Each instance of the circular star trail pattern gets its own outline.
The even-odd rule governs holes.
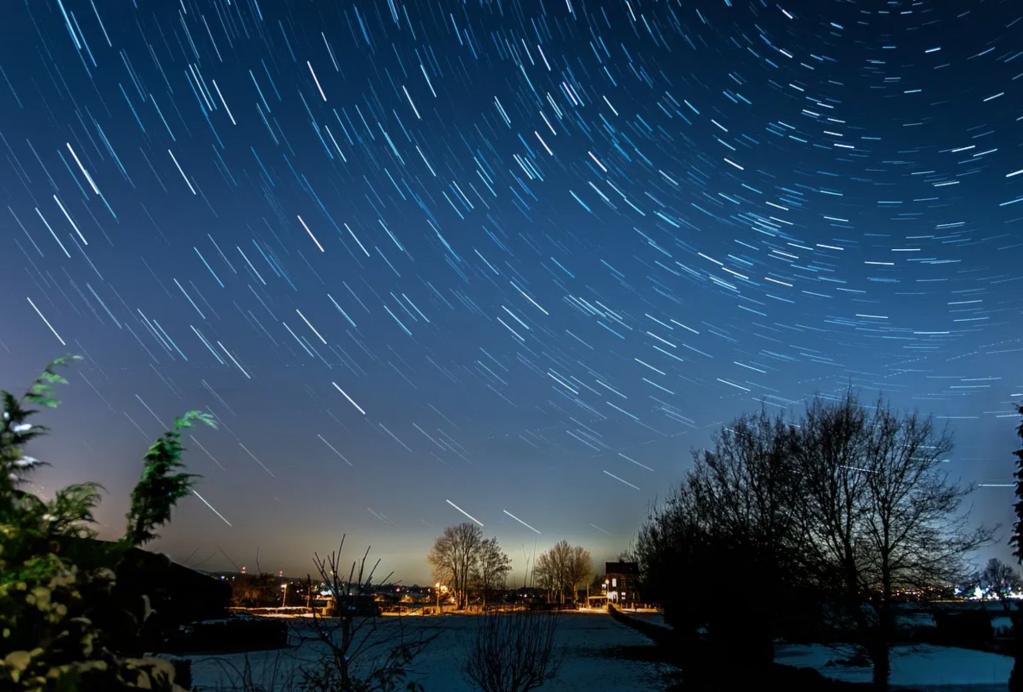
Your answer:
[[[0,371],[5,386],[19,385],[55,354],[81,353],[43,455],[53,464],[41,486],[88,478],[105,483],[104,532],[116,534],[143,445],[186,408],[207,408],[222,425],[186,438],[202,498],[184,500],[160,547],[196,567],[252,564],[258,548],[265,568],[305,569],[308,554],[346,531],[410,580],[427,578],[423,552],[441,526],[470,518],[500,537],[521,570],[533,548],[565,536],[610,556],[625,547],[653,499],[664,496],[713,429],[745,410],[798,410],[807,396],[855,387],[870,401],[879,392],[952,426],[959,443],[948,472],[976,484],[1009,481],[1013,402],[1022,399],[1023,213],[1023,22],[1013,2],[579,2],[348,2],[35,0],[8,7],[0,45],[0,271]],[[984,486],[976,495],[980,519],[1006,522],[1009,492]]]

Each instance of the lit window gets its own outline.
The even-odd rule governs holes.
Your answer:
[[[617,580],[616,578],[612,578],[612,587],[615,588],[617,587]]]

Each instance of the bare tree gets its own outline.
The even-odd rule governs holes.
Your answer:
[[[996,598],[1007,612],[1011,610],[1011,602],[1012,594],[1020,591],[1023,587],[1023,583],[1017,570],[996,558],[991,558],[985,565],[983,569],[978,572],[971,581],[978,588],[987,596]]]
[[[791,450],[792,432],[781,417],[772,417],[762,410],[759,414],[740,417],[719,431],[711,448],[694,454],[695,464],[682,491],[692,495],[691,508],[695,512],[696,544],[686,549],[695,551],[703,577],[702,589],[717,589],[730,595],[704,616],[721,656],[721,664],[732,676],[741,668],[749,673],[749,682],[771,667],[773,660],[773,644],[781,617],[790,618],[793,610],[790,592],[800,580],[792,569],[791,542],[796,523],[789,504],[794,472],[786,460]],[[758,594],[754,597],[743,588],[749,573],[757,574]]]
[[[533,579],[538,587],[542,589],[546,592],[547,601],[550,602],[554,596],[559,591],[561,582],[558,566],[555,563],[551,551],[547,551],[539,555],[536,559],[533,571]]]
[[[771,663],[772,628],[830,625],[854,636],[871,657],[875,686],[886,688],[890,671],[889,654],[894,635],[895,604],[903,595],[957,582],[964,573],[963,559],[990,538],[989,530],[970,527],[964,502],[969,490],[947,476],[943,462],[952,448],[951,437],[917,414],[896,414],[884,403],[864,408],[851,392],[836,400],[816,398],[793,425],[765,415],[740,418],[719,433],[713,449],[696,455],[695,466],[663,508],[655,511],[640,534],[637,551],[648,586],[666,602],[666,616],[692,631],[704,623],[728,670],[739,668],[727,661],[739,657],[744,668],[762,670]],[[685,594],[714,589],[737,594],[710,607]],[[758,598],[743,602],[742,575],[751,570],[758,574]]]
[[[592,571],[592,563],[590,553],[580,546],[573,546],[568,564],[567,577],[567,582],[571,591],[573,603],[577,600],[578,591],[581,585],[585,584],[587,579]]]
[[[684,637],[695,638],[698,628],[704,624],[706,601],[691,599],[690,594],[706,591],[704,585],[706,572],[703,567],[703,548],[707,543],[707,532],[702,514],[697,504],[695,493],[690,490],[690,478],[687,477],[678,488],[673,491],[660,506],[653,508],[647,522],[640,529],[636,544],[636,555],[649,597],[662,604],[666,622]]]
[[[538,584],[549,592],[557,594],[558,601],[564,605],[568,593],[574,602],[576,598],[576,587],[584,582],[592,570],[590,554],[580,546],[571,546],[567,541],[562,540],[537,558],[534,576]]]
[[[470,580],[474,566],[477,564],[484,541],[483,533],[479,526],[469,522],[465,522],[456,526],[445,528],[441,536],[437,538],[428,556],[429,561],[433,567],[435,578],[447,584],[454,593],[458,609],[464,609],[467,603]]]
[[[853,627],[862,632],[868,628],[867,616],[859,606],[862,592],[860,574],[862,524],[867,508],[867,472],[862,465],[866,450],[867,415],[851,392],[847,392],[840,400],[830,401],[817,397],[808,404],[798,426],[797,437],[790,447],[792,467],[796,473],[787,489],[789,506],[801,509],[792,513],[796,524],[795,539],[800,548],[798,555],[801,569],[838,607],[839,617],[851,618]]]
[[[713,447],[695,455],[697,460],[691,486],[706,515],[706,521],[719,533],[751,543],[749,547],[776,546],[789,532],[793,522],[792,514],[788,510],[786,488],[791,484],[792,468],[784,461],[790,450],[790,431],[781,417],[772,418],[762,411],[759,415],[740,417],[718,432]]]
[[[466,677],[484,692],[525,692],[539,687],[556,675],[560,660],[554,648],[558,623],[556,613],[547,611],[510,613],[491,612],[479,618],[479,623],[464,670]]]
[[[835,403],[816,402],[810,405],[797,443],[798,477],[810,484],[796,486],[799,500],[791,508],[802,515],[802,554],[825,580],[822,585],[833,588],[849,608],[872,662],[874,686],[886,689],[890,673],[890,649],[895,627],[894,605],[902,593],[932,589],[957,580],[965,573],[963,561],[968,554],[991,539],[991,532],[985,528],[970,528],[963,503],[970,489],[952,480],[942,467],[953,446],[948,432],[936,430],[932,420],[913,413],[897,414],[883,400],[870,410],[863,410],[853,394]]]
[[[332,599],[331,618],[323,618],[314,608],[312,621],[315,637],[327,647],[329,654],[320,661],[318,666],[302,669],[302,689],[318,691],[365,692],[389,692],[400,688],[416,689],[414,683],[405,684],[408,666],[436,635],[407,637],[401,618],[388,618],[387,631],[382,631],[373,596],[373,579],[379,560],[367,569],[368,547],[360,559],[353,561],[347,569],[341,558],[346,536],[342,536],[338,549],[325,557],[314,555],[314,562],[321,583]],[[310,593],[314,585],[312,579],[306,578]]]
[[[895,626],[894,602],[898,592],[935,588],[949,583],[964,575],[964,557],[991,539],[991,532],[983,528],[968,530],[968,515],[960,508],[969,491],[968,487],[951,482],[941,464],[953,447],[949,433],[936,431],[930,418],[922,419],[916,413],[900,416],[884,405],[879,405],[873,416],[866,458],[868,496],[865,529],[868,556],[865,572],[867,589],[878,616],[878,635],[873,645],[874,684],[886,687],[890,673],[890,648]]]
[[[491,538],[482,540],[477,559],[471,570],[471,581],[480,594],[485,609],[489,594],[494,590],[504,587],[507,576],[511,569],[511,560],[501,549],[496,538]]]

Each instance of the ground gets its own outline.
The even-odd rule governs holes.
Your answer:
[[[977,692],[988,690],[1005,690],[1012,664],[1011,657],[961,648],[919,645],[915,646],[897,646],[893,648],[891,685],[904,686],[920,690],[953,690],[966,689]],[[869,682],[871,675],[870,667],[840,665],[835,663],[852,656],[852,647],[840,646],[783,644],[776,648],[776,661],[789,665],[814,668],[829,677],[850,682]]]
[[[557,650],[564,659],[555,678],[542,687],[549,691],[620,690],[625,692],[665,689],[675,668],[656,661],[652,645],[643,635],[612,620],[605,612],[575,612],[560,615]],[[919,645],[893,648],[891,685],[927,692],[991,692],[1004,690],[1013,663],[1010,657],[960,648]],[[449,615],[438,617],[382,617],[379,639],[396,636],[399,627],[405,628],[405,636],[438,635],[412,664],[409,679],[422,684],[427,692],[438,690],[456,692],[474,689],[461,673],[473,632],[479,621],[475,616]],[[193,678],[197,691],[239,690],[247,661],[251,679],[259,689],[289,690],[300,666],[316,658],[321,647],[302,638],[311,634],[308,622],[294,619],[289,649],[193,658]],[[775,660],[786,665],[814,668],[830,678],[851,682],[870,682],[870,667],[844,665],[838,662],[852,657],[852,647],[844,646],[778,644]],[[660,621],[656,615],[635,615],[651,621]]]
[[[640,659],[651,642],[632,629],[614,622],[606,613],[567,613],[560,616],[558,650],[564,657],[556,678],[544,685],[543,690],[560,691],[618,690],[625,691],[657,690],[665,688],[665,676],[673,669],[665,664]],[[439,617],[411,617],[382,619],[382,630],[393,634],[398,626],[406,627],[406,636],[426,633],[438,635],[415,661],[409,679],[419,682],[428,691],[455,692],[474,689],[461,673],[473,631],[478,621],[476,617],[451,615]],[[299,646],[303,632],[308,633],[307,626],[299,621],[291,637],[293,646],[289,649],[210,657],[193,657],[193,681],[198,690],[224,690],[241,689],[238,681],[248,659],[253,679],[265,689],[288,689],[288,680],[302,661],[316,657],[318,645],[307,642]]]

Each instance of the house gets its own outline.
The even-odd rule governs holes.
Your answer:
[[[605,575],[601,590],[606,597],[608,603],[621,607],[630,607],[639,602],[639,566],[637,562],[617,561],[605,563]]]
[[[316,609],[324,617],[342,617],[347,614],[356,617],[375,617],[382,614],[381,601],[377,599],[378,594],[366,593],[356,593],[342,596],[339,602],[329,590],[321,590],[318,597],[313,597],[311,601],[311,607]],[[382,599],[385,604],[391,600],[389,593],[386,599]]]

